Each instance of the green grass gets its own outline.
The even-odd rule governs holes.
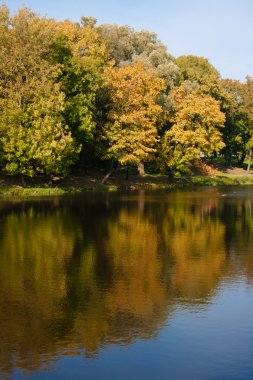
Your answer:
[[[1,188],[0,191],[0,197],[8,198],[9,197],[41,197],[56,196],[60,196],[68,194],[80,193],[84,190],[83,189],[74,187],[65,187],[67,188],[55,187],[49,188],[43,187],[24,187],[26,188],[19,186],[10,186],[12,187]]]
[[[194,177],[190,178],[189,183],[191,183],[195,185],[203,186],[207,186],[228,185],[240,185],[253,184],[253,177],[245,176],[233,176],[217,175],[219,176],[209,177]]]
[[[55,188],[33,187],[25,187],[25,188],[21,186],[9,186],[11,187],[6,187],[0,188],[0,196],[5,197],[20,197],[41,196],[45,196],[62,195],[73,192],[72,188],[59,188],[55,187]],[[74,190],[78,191],[78,188]]]
[[[92,187],[79,187],[75,186],[63,187],[39,187],[37,186],[25,187],[13,185],[14,186],[2,187],[0,189],[0,197],[6,198],[11,197],[41,197],[56,196],[60,196],[70,194],[74,194],[83,193],[89,191],[117,191],[119,186],[113,185],[99,185]]]
[[[108,185],[101,184],[97,185],[95,188],[94,186],[94,190],[103,191],[110,191],[110,192],[119,190],[119,187],[116,185]]]

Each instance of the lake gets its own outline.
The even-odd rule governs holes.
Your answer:
[[[82,196],[28,200],[0,201],[0,378],[17,380],[30,379],[105,379],[144,380],[192,379],[253,380],[253,186],[223,188],[203,188],[199,190],[115,193],[88,193]]]

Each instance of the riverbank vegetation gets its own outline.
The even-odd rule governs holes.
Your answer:
[[[8,175],[0,177],[0,198],[41,197],[70,195],[71,194],[81,194],[89,191],[116,191],[121,190],[125,191],[146,190],[178,189],[182,188],[195,189],[204,186],[219,186],[242,185],[253,185],[253,175],[245,175],[244,169],[234,169],[233,174],[217,172],[216,175],[208,176],[185,176],[170,178],[165,175],[152,175],[146,174],[143,176],[131,173],[128,180],[125,179],[125,174],[123,170],[111,176],[105,184],[100,183],[103,177],[100,173],[93,173],[83,176],[76,176],[70,175],[65,178],[54,177],[53,180],[49,177],[36,177],[28,179],[25,185],[23,184],[20,176],[13,177]]]
[[[163,183],[174,185],[175,180],[183,183],[185,175],[192,175],[191,183],[195,182],[194,175],[196,170],[203,175],[212,176],[212,164],[218,161],[229,168],[236,159],[237,166],[243,166],[247,158],[249,175],[253,144],[253,79],[248,77],[242,82],[230,79],[222,79],[218,71],[204,57],[190,56],[173,57],[155,34],[147,31],[135,31],[130,26],[96,25],[96,20],[90,17],[82,17],[80,22],[60,21],[39,16],[27,8],[20,9],[15,15],[11,15],[6,5],[1,5],[0,10],[0,166],[3,173],[22,178],[22,188],[33,178],[40,176],[67,178],[76,174],[87,177],[90,171],[105,172],[98,180],[104,184],[112,173],[125,169],[126,179],[135,167],[141,176],[145,176],[145,168],[149,174],[169,177]],[[241,176],[229,179],[218,180],[205,179],[206,182],[252,181]],[[56,191],[65,193],[67,188],[78,190],[75,181],[63,190],[45,190],[45,192]],[[200,183],[204,178],[195,180]],[[120,183],[111,186],[120,187]]]

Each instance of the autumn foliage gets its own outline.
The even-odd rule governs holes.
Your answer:
[[[104,136],[108,145],[106,156],[115,159],[121,164],[137,164],[141,161],[150,159],[155,151],[158,136],[157,131],[157,123],[162,111],[162,107],[156,103],[159,94],[163,89],[165,85],[164,80],[158,77],[152,69],[139,62],[128,66],[119,68],[111,67],[105,70],[106,82],[110,95],[110,108],[107,117],[107,121],[104,126]]]
[[[38,174],[66,175],[74,168],[81,169],[88,166],[103,166],[107,162],[121,166],[138,166],[151,161],[154,169],[179,174],[189,171],[193,164],[216,154],[223,155],[229,165],[234,157],[242,164],[248,153],[251,157],[253,145],[253,103],[252,78],[248,77],[245,83],[229,80],[222,80],[217,70],[204,58],[190,55],[174,58],[154,33],[143,31],[137,32],[127,26],[103,25],[97,27],[95,18],[82,17],[79,24],[68,20],[61,22],[41,16],[24,7],[13,17],[5,4],[0,9],[0,168],[7,173],[34,176]]]

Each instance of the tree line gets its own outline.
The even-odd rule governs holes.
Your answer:
[[[0,166],[5,173],[33,176],[39,174],[60,175],[65,176],[74,168],[101,167],[106,164],[110,168],[136,166],[140,174],[144,174],[144,164],[151,163],[158,172],[174,175],[190,172],[194,166],[202,165],[202,157],[222,156],[229,166],[234,158],[242,165],[247,155],[250,168],[253,143],[253,79],[247,76],[245,82],[229,79],[222,79],[219,73],[206,58],[191,55],[175,58],[168,52],[166,46],[150,31],[136,31],[128,26],[119,26],[108,24],[97,26],[94,18],[82,17],[80,22],[60,21],[40,16],[29,9],[23,7],[13,16],[4,3],[0,8]]]

